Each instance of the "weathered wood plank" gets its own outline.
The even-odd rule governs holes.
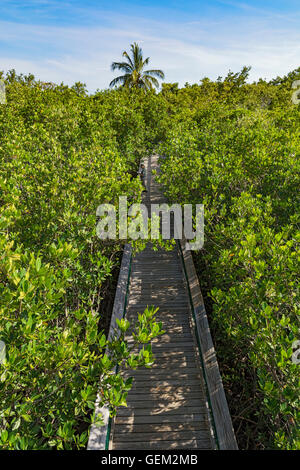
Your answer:
[[[147,289],[152,290],[156,289],[157,288],[157,284],[155,280],[145,279],[142,283],[142,280],[137,278],[131,281],[131,287],[132,289],[137,288],[142,288],[146,291]],[[182,288],[182,279],[177,280],[172,282],[168,279],[164,280],[166,281],[161,281],[160,280],[159,287],[167,289],[172,288]]]
[[[189,351],[187,350],[195,351],[195,349],[194,344],[188,341],[184,341],[179,344],[180,343],[154,343],[153,346],[153,351],[166,350],[171,348],[173,352],[174,351],[179,351],[183,349],[185,350],[183,351]]]
[[[142,368],[138,370],[134,371],[125,371],[121,374],[124,376],[142,377],[146,375],[148,376],[150,375],[156,377],[161,375],[166,378],[169,376],[182,376],[182,374],[195,374],[199,375],[200,371],[195,362],[192,365],[191,363],[186,366],[179,367],[174,367],[171,371],[166,371],[165,365],[161,366],[161,362],[159,362],[157,367],[152,366],[150,370]],[[169,361],[165,361],[166,365]],[[176,362],[176,366],[179,364]]]
[[[207,410],[206,405],[194,406],[184,406],[173,409],[171,408],[167,410],[163,407],[156,405],[156,407],[148,408],[147,409],[137,408],[133,410],[129,408],[120,407],[118,411],[118,416],[135,416],[133,417],[142,416],[146,416],[144,417],[158,415],[162,417],[165,416],[167,417],[172,415],[180,416],[178,415],[192,414],[203,413],[204,416]]]
[[[199,382],[195,381],[192,383],[185,383],[183,388],[181,382],[176,381],[175,383],[168,382],[164,383],[160,382],[160,383],[149,385],[150,384],[144,385],[140,383],[133,383],[130,393],[149,393],[147,392],[167,393],[172,391],[174,393],[178,393],[185,390],[197,390],[197,386],[199,389]]]
[[[192,343],[193,339],[193,337],[189,334],[176,335],[172,336],[168,335],[164,334],[166,335],[162,335],[158,338],[152,341],[152,345],[171,344],[184,343],[184,344],[188,343],[188,344]],[[128,339],[128,344],[130,345],[134,344],[134,340],[132,339]]]
[[[157,388],[158,389],[162,390],[167,387],[172,386],[178,386],[178,387],[183,384],[182,380],[176,379],[171,379],[167,380],[157,380],[155,381],[155,385],[152,385],[149,389],[152,390]],[[132,386],[132,390],[134,390],[139,388],[148,389],[148,383],[147,386],[144,381],[140,381],[142,382],[135,380]],[[186,379],[184,382],[185,386],[192,386],[196,388],[199,387],[199,380],[197,379]]]
[[[195,380],[193,379],[200,380],[200,375],[198,370],[194,369],[186,373],[183,370],[179,371],[174,371],[168,374],[164,371],[165,372],[157,371],[151,371],[151,375],[146,373],[141,374],[137,373],[134,375],[129,373],[127,374],[122,374],[123,378],[133,377],[136,383],[141,382],[145,383],[149,381],[151,382],[155,380],[156,381],[162,380],[166,381],[173,380],[180,380],[184,381],[189,380]]]
[[[161,357],[166,358],[186,358],[190,357],[195,358],[195,352],[193,348],[189,348],[184,350],[176,348],[171,349],[161,348],[160,350],[159,345],[155,345],[156,349],[155,356],[157,358]]]
[[[133,430],[133,435],[126,433],[119,433],[115,432],[114,436],[114,442],[130,442],[133,440],[136,442],[143,441],[141,442],[158,441],[174,441],[180,444],[180,441],[189,440],[193,440],[193,439],[205,441],[207,444],[207,430],[191,430],[186,430],[182,431],[173,431],[149,432],[151,431],[135,432]]]
[[[173,334],[178,336],[178,335],[182,334],[184,336],[189,336],[191,335],[190,328],[188,324],[189,323],[183,324],[173,323],[163,322],[163,328],[168,332],[164,334],[168,335],[168,336]],[[128,330],[128,335],[132,334],[133,329],[130,327]]]
[[[173,441],[164,441],[142,442],[130,442],[130,450],[145,450],[158,449],[169,450],[174,449],[178,450],[183,449],[211,449],[211,444],[209,440],[203,441],[193,439],[189,440]],[[112,449],[128,450],[128,442],[124,442],[113,445]]]
[[[158,318],[165,319],[165,321],[169,320],[175,322],[179,324],[183,322],[187,324],[190,318],[190,315],[187,309],[183,308],[179,309],[174,308],[171,312],[165,309],[165,306],[164,308],[160,308],[155,314],[155,318]],[[131,316],[135,318],[139,318],[137,314],[143,312],[144,310],[143,308],[135,307],[131,307],[128,313],[128,316]]]
[[[181,280],[182,282],[182,274],[180,273],[171,273],[167,274],[167,273],[154,272],[154,271],[150,273],[145,273],[141,271],[139,272],[136,271],[132,274],[139,275],[139,279],[143,282],[145,280],[150,281],[154,279],[159,282],[164,280],[168,281],[173,280]]]
[[[134,433],[134,434],[143,432],[148,433],[153,432],[157,433],[168,432],[191,431],[205,431],[207,434],[207,427],[206,422],[197,422],[199,421],[191,423],[183,423],[147,424],[120,424],[116,427],[114,435],[118,435],[126,433]]]
[[[135,424],[162,424],[179,423],[179,424],[184,422],[191,423],[197,422],[198,423],[202,422],[207,424],[207,418],[206,414],[201,413],[189,413],[178,415],[155,415],[144,417],[146,416],[120,416],[118,413],[115,419],[116,425],[121,424],[128,424],[126,425]]]
[[[173,367],[177,369],[178,370],[183,369],[187,371],[191,369],[197,368],[194,358],[187,358],[179,360],[177,359],[163,358],[161,357],[159,362],[156,361],[152,366],[152,370],[159,370],[163,371],[167,368]]]
[[[157,392],[149,392],[144,391],[141,393],[137,390],[129,394],[127,401],[127,403],[138,401],[145,401],[154,399],[160,402],[162,402],[165,400],[180,402],[183,402],[190,399],[203,399],[205,396],[202,390],[184,391],[180,393],[163,393],[159,392],[159,397]]]
[[[174,299],[183,295],[182,290],[180,286],[170,286],[170,284],[166,285],[162,285],[159,282],[159,290],[154,286],[149,287],[149,285],[139,285],[131,286],[131,293],[134,289],[133,299],[141,298],[141,296],[147,296],[148,300],[146,301],[152,300],[152,296],[156,300],[157,298]]]
[[[131,399],[127,401],[127,408],[125,408],[129,410],[136,409],[141,409],[145,410],[145,414],[148,414],[149,409],[153,409],[155,406],[166,411],[172,409],[177,410],[175,409],[190,407],[202,407],[204,402],[203,401],[203,395],[202,397],[191,399],[193,398],[179,400],[174,398],[173,400],[169,395],[167,399],[163,400],[156,396],[151,396],[144,400],[144,402],[140,401],[141,400],[134,401]]]
[[[178,323],[183,322],[187,323],[190,317],[190,315],[187,309],[183,308],[180,309],[174,308],[171,312],[161,308],[155,313],[155,318],[165,318],[165,320],[171,320]],[[143,308],[141,308],[131,307],[129,311],[128,316],[135,316],[137,319],[137,314],[143,312]]]

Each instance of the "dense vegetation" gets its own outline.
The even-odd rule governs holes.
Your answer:
[[[205,248],[194,256],[210,316],[210,320],[230,408],[240,448],[300,448],[296,428],[299,410],[297,365],[291,361],[293,342],[298,338],[297,307],[297,222],[300,107],[291,102],[292,82],[300,76],[300,69],[270,82],[246,83],[248,68],[213,82],[206,78],[198,85],[187,85],[180,90],[176,84],[164,84],[161,92],[124,89],[98,92],[88,97],[83,85],[77,82],[72,88],[37,82],[33,76],[17,76],[13,71],[6,75],[7,105],[0,105],[0,337],[7,345],[7,361],[0,365],[0,447],[6,449],[84,448],[100,377],[103,400],[113,408],[124,403],[130,384],[109,373],[115,362],[124,362],[130,367],[152,362],[150,348],[139,359],[128,356],[128,348],[122,337],[112,345],[112,363],[104,356],[107,315],[102,306],[112,287],[110,279],[118,267],[122,242],[101,241],[96,236],[96,207],[103,202],[116,203],[119,195],[127,194],[129,203],[140,200],[142,187],[136,173],[140,159],[156,149],[167,158],[162,161],[160,180],[170,201],[185,203],[205,203]],[[150,309],[141,319],[137,340],[148,342],[159,332]]]
[[[129,202],[140,200],[142,186],[136,174],[140,158],[149,152],[149,138],[143,118],[143,101],[127,93],[100,93],[90,98],[81,95],[82,89],[78,84],[74,89],[39,84],[10,73],[7,80],[7,104],[0,107],[0,338],[6,345],[7,362],[0,364],[0,448],[11,449],[81,448],[86,446],[88,427],[93,417],[92,413],[100,376],[103,401],[114,407],[123,403],[131,383],[109,373],[113,365],[119,363],[132,367],[153,362],[151,350],[147,349],[138,358],[129,353],[129,346],[122,340],[128,323],[121,324],[121,337],[112,343],[110,361],[104,354],[107,343],[104,332],[107,322],[107,312],[102,310],[102,301],[110,287],[110,278],[119,262],[122,242],[101,241],[96,236],[96,208],[102,202],[118,202],[118,195],[127,194]],[[153,310],[149,309],[141,318],[136,330],[136,341],[146,343],[159,332],[160,328],[153,319]]]
[[[162,175],[160,179],[170,200],[179,203],[203,203],[205,207],[205,248],[194,255],[202,287],[205,293],[219,361],[240,448],[271,448],[292,449],[299,448],[299,365],[292,362],[293,344],[299,337],[299,294],[297,280],[299,269],[299,252],[297,252],[299,208],[300,107],[291,102],[291,86],[297,72],[268,84],[262,81],[252,86],[244,83],[248,71],[246,67],[240,74],[229,74],[225,80],[214,83],[204,80],[201,87],[195,86],[179,90],[165,87],[165,95],[172,104],[173,122],[159,151],[168,157],[161,162]]]

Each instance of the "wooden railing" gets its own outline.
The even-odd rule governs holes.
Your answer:
[[[218,365],[217,358],[211,335],[207,316],[198,278],[192,257],[191,251],[186,249],[186,239],[181,239],[179,243],[184,265],[184,268],[190,293],[194,316],[195,325],[199,343],[200,351],[202,358],[204,376],[208,391],[211,410],[212,411],[217,443],[220,450],[238,450],[236,439],[226,397]]]
[[[126,299],[130,273],[130,269],[132,250],[130,245],[126,244],[124,248],[117,286],[110,325],[108,337],[108,341],[112,339],[115,330],[117,326],[116,319],[122,319],[126,308]],[[110,432],[110,425],[109,408],[106,406],[101,406],[101,398],[99,394],[96,401],[95,415],[97,416],[101,415],[104,422],[103,426],[92,425],[90,432],[87,450],[103,450],[108,449],[109,436]]]

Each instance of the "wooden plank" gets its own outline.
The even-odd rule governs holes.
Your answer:
[[[186,250],[186,241],[181,239],[180,243],[188,282],[191,294],[195,317],[196,326],[200,344],[208,390],[218,439],[219,447],[222,450],[237,450],[238,448],[227,402],[219,369],[216,355],[211,335],[207,316],[201,291],[199,282],[194,265],[190,250]]]
[[[163,325],[162,326],[162,327],[165,332],[161,337],[165,334],[169,334],[172,330],[174,328],[180,328],[187,329],[189,325],[188,321],[183,320],[180,322],[170,319],[164,319],[164,317],[156,317],[155,320]],[[134,328],[134,327],[137,322],[137,317],[131,316],[133,317],[128,318],[129,322],[131,323],[131,327],[129,328]]]
[[[133,266],[132,270],[133,274],[138,276],[142,279],[145,277],[149,277],[153,276],[160,277],[169,276],[170,273],[172,273],[172,278],[176,277],[182,278],[182,273],[178,267],[179,266],[173,266],[169,268],[171,269],[167,269],[167,267],[161,267],[159,268],[154,266],[149,268],[140,266]]]
[[[193,391],[186,391],[179,393],[163,393],[159,392],[159,397],[157,392],[148,392],[138,393],[138,391],[134,391],[128,395],[127,402],[144,401],[155,399],[160,402],[166,400],[179,402],[184,401],[190,399],[201,399],[205,396],[202,390],[195,390]]]
[[[128,283],[131,255],[132,251],[130,245],[126,244],[124,248],[115,297],[108,336],[109,341],[112,337],[115,329],[117,325],[116,320],[122,318],[125,307],[126,295]],[[98,426],[92,425],[89,435],[87,450],[105,450],[109,419],[109,409],[105,406],[101,406],[101,396],[100,393],[97,397],[95,405],[95,416],[101,415],[104,422],[104,425],[100,427]],[[109,354],[108,349],[107,349],[105,354]]]
[[[187,324],[190,318],[190,314],[188,310],[183,308],[184,309],[175,309],[175,308],[169,311],[164,308],[165,309],[159,309],[155,314],[155,318],[159,318],[164,319],[167,321],[172,321],[179,324],[183,322]],[[128,314],[128,318],[130,316],[137,319],[138,317],[138,313],[144,312],[143,308],[130,307]]]
[[[169,395],[167,399],[163,400],[156,396],[151,396],[146,399],[142,402],[141,400],[133,401],[133,399],[127,400],[127,405],[126,409],[130,410],[135,409],[141,409],[145,410],[145,414],[148,414],[149,409],[153,409],[153,407],[163,408],[166,411],[171,409],[175,409],[186,408],[187,406],[192,407],[202,407],[204,403],[203,397],[197,398],[191,399],[193,398],[178,400],[174,398],[174,399]]]
[[[169,344],[174,344],[174,345],[178,343],[191,344],[193,341],[191,334],[185,334],[179,335],[181,334],[168,335],[166,333],[151,341],[152,345]],[[134,344],[134,339],[127,339],[128,344],[130,345]]]
[[[156,281],[152,280],[146,280],[142,281],[142,280],[137,278],[131,280],[130,288],[133,290],[135,288],[142,288],[145,290],[149,289],[150,290],[156,289],[157,285]],[[174,288],[182,288],[182,279],[180,280],[171,282],[168,278],[164,281],[160,281],[159,286],[159,287],[167,289],[171,287]]]
[[[151,299],[152,305],[159,308],[167,306],[168,310],[171,312],[173,307],[178,309],[178,308],[182,309],[184,308],[188,309],[189,305],[187,301],[181,293],[176,299],[170,298],[172,299],[164,298],[160,297],[156,299]],[[149,298],[140,295],[136,298],[131,298],[129,304],[130,309],[131,307],[142,308],[146,308],[149,304]]]
[[[132,441],[136,442],[143,441],[141,442],[166,441],[174,441],[180,443],[180,441],[189,440],[193,440],[193,439],[205,441],[207,444],[207,431],[196,430],[190,431],[191,430],[176,431],[172,431],[164,432],[166,431],[156,432],[144,431],[142,432],[133,430],[132,434],[124,433],[114,433],[114,443],[125,442],[129,443]]]
[[[168,256],[161,254],[157,257],[152,257],[148,256],[148,257],[144,256],[134,260],[133,263],[134,268],[138,267],[142,269],[146,268],[149,269],[153,268],[158,269],[164,269],[167,271],[166,267],[170,268],[174,268],[178,269],[178,257],[172,256],[172,259]],[[162,263],[163,260],[163,265],[158,265],[158,263]]]
[[[152,260],[148,257],[145,261],[143,256],[139,259],[136,259],[133,263],[133,269],[135,270],[139,270],[144,271],[145,269],[147,270],[151,270],[155,269],[157,271],[163,270],[167,273],[170,269],[175,269],[180,272],[179,266],[178,259],[177,257],[168,258],[164,257],[164,258],[161,259],[160,255],[156,258],[152,258]]]
[[[199,370],[197,367],[194,358],[186,358],[178,360],[177,358],[173,359],[169,358],[160,358],[160,360],[155,362],[152,366],[152,370],[164,370],[167,368],[173,367],[177,370],[183,369],[187,371],[191,369],[197,368],[197,370]]]
[[[189,350],[194,351],[194,346],[191,342],[187,342],[183,341],[180,343],[154,343],[152,347],[153,352],[162,350],[166,350],[170,349],[174,351],[182,351],[183,348],[185,352]]]
[[[180,338],[184,338],[192,341],[193,339],[187,325],[178,325],[177,323],[169,324],[163,321],[162,322],[162,326],[165,332],[165,333],[158,337],[164,342],[168,342],[172,339],[172,335],[174,335],[175,339],[176,340]],[[131,327],[127,332],[128,334],[128,339],[132,333],[134,331]],[[181,332],[177,330],[174,329],[179,327],[182,331]],[[159,342],[158,338],[155,342]]]
[[[188,309],[186,308],[175,308],[175,307],[169,310],[164,306],[165,307],[158,307],[158,309],[156,313],[155,314],[155,318],[161,317],[166,319],[167,320],[168,319],[180,322],[183,320],[186,321],[190,318],[190,314]],[[128,315],[134,315],[137,317],[138,312],[139,313],[144,312],[145,308],[136,306],[131,306],[129,310],[128,311]],[[151,304],[148,305],[150,308]],[[155,307],[157,307],[156,306],[152,304]]]
[[[188,306],[178,306],[178,307],[175,305],[171,307],[168,307],[168,305],[165,305],[157,306],[150,298],[148,302],[143,304],[145,305],[130,305],[128,309],[128,313],[134,313],[139,312],[141,308],[149,307],[151,306],[158,307],[158,310],[155,315],[164,314],[175,317],[175,313],[177,319],[177,316],[180,320],[180,315],[183,315],[187,317],[190,316],[190,312]]]
[[[177,350],[167,349],[160,349],[156,347],[156,351],[155,351],[154,355],[157,360],[161,357],[164,358],[195,358],[195,351],[192,349],[187,350],[183,351],[181,349]],[[136,353],[139,351],[133,351]]]
[[[165,416],[167,417],[173,415],[179,416],[179,415],[203,413],[204,416],[207,410],[205,405],[197,406],[186,406],[180,407],[176,409],[171,409],[165,410],[165,408],[158,406],[147,409],[137,408],[133,410],[129,408],[120,407],[118,411],[119,416],[132,416],[136,417],[139,416],[143,416],[147,417],[150,416],[158,415],[162,417]]]
[[[132,424],[154,424],[187,423],[197,422],[198,423],[202,422],[207,424],[207,418],[206,414],[201,413],[190,413],[174,415],[153,415],[147,416],[147,420],[144,416],[120,416],[119,414],[115,417],[115,421],[116,425],[123,424],[129,425]]]
[[[137,275],[142,282],[148,280],[146,281],[150,281],[154,279],[159,282],[163,280],[181,280],[182,282],[182,275],[180,272],[176,273],[171,272],[173,273],[157,272],[153,271],[148,273],[144,273],[146,272],[139,270],[141,271],[135,271],[134,270],[133,275]]]
[[[146,394],[151,393],[160,393],[158,394],[171,393],[176,394],[188,392],[197,392],[200,388],[196,386],[200,384],[198,381],[195,387],[195,384],[186,384],[182,388],[182,381],[181,384],[172,384],[168,383],[164,385],[160,384],[152,384],[150,387],[149,384],[142,386],[140,383],[137,388],[134,382],[130,391],[131,394],[142,393]]]
[[[116,427],[114,435],[118,435],[126,433],[140,433],[144,432],[147,433],[154,432],[158,434],[158,435],[163,432],[168,432],[191,431],[206,431],[207,434],[207,427],[205,422],[193,422],[191,423],[181,423],[147,424],[120,424]]]
[[[167,318],[172,318],[179,321],[185,320],[190,317],[190,314],[187,308],[175,308],[175,307],[169,310],[167,310],[164,306],[163,308],[159,308],[159,309],[155,315],[155,317],[158,317],[159,315],[164,316]],[[132,312],[134,314],[141,313],[141,310],[144,311],[144,307],[136,307],[131,306],[128,314],[129,316]],[[148,306],[151,306],[150,302]]]
[[[174,328],[181,328],[184,332],[189,333],[188,328],[189,326],[187,322],[183,321],[181,323],[177,321],[172,321],[171,319],[167,320],[166,321],[163,317],[160,317],[156,318],[156,322],[162,323],[162,327],[165,332],[164,334],[171,334]],[[136,322],[137,322],[137,317],[133,317],[127,318],[130,322],[131,324],[130,328],[129,333],[132,332]]]
[[[170,266],[178,267],[177,263],[179,259],[178,253],[174,252],[170,255],[169,255],[164,252],[155,254],[151,253],[145,254],[145,252],[141,252],[140,256],[135,258],[133,261],[133,266],[140,266],[142,269],[144,266],[149,267],[163,268],[166,266]],[[161,263],[163,259],[163,264]]]
[[[135,380],[143,379],[143,377],[146,381],[148,376],[149,380],[157,379],[162,376],[165,380],[172,379],[179,377],[184,378],[194,378],[194,376],[199,376],[200,374],[199,367],[198,369],[195,364],[193,367],[185,368],[179,368],[181,369],[174,368],[167,371],[166,368],[148,369],[144,369],[132,371],[122,371],[122,377],[134,377]]]
[[[122,377],[126,378],[133,377],[136,384],[142,381],[145,385],[149,380],[151,382],[155,380],[156,381],[162,380],[166,381],[173,380],[180,380],[184,381],[189,380],[200,379],[200,372],[195,369],[191,372],[185,373],[184,370],[179,371],[175,371],[168,374],[164,371],[164,372],[159,371],[154,371],[150,374],[144,373],[142,374],[138,373],[134,374],[132,373],[122,374]]]
[[[135,314],[143,312],[148,307],[153,307],[157,310],[155,314],[155,319],[159,316],[176,320],[176,319],[180,320],[188,318],[191,318],[188,304],[182,305],[177,305],[175,304],[171,306],[166,302],[160,303],[156,300],[151,300],[151,302],[143,300],[143,302],[139,301],[134,304],[130,304],[128,308],[128,315]],[[151,293],[149,293],[149,297],[151,297]]]
[[[157,380],[155,381],[155,385],[151,385],[151,386],[142,381],[143,382],[134,381],[133,385],[132,386],[132,390],[135,390],[140,388],[146,390],[159,390],[163,391],[166,388],[172,386],[176,387],[175,386],[179,387],[183,384],[182,380],[176,379],[170,379],[165,381],[163,380]],[[188,379],[184,381],[185,386],[190,386],[195,388],[199,387],[199,380],[197,379]]]
[[[139,291],[136,287],[136,293],[132,292],[131,299],[133,301],[144,299],[147,302],[149,302],[149,298],[151,295],[151,300],[153,303],[160,299],[163,300],[174,301],[174,298],[179,300],[180,298],[183,299],[185,294],[181,289],[177,288],[173,290],[164,288],[163,290],[157,291],[159,290],[154,288],[150,289],[146,289],[142,287]]]
[[[131,442],[130,445],[126,442],[118,443],[113,445],[112,449],[125,450],[147,450],[156,449],[169,450],[174,449],[178,450],[185,449],[211,449],[209,440],[203,441],[192,439],[190,440],[182,440],[178,442],[176,441],[164,441],[142,442]]]
[[[164,314],[175,317],[178,312],[180,319],[180,314],[188,316],[188,304],[180,302],[176,305],[175,301],[171,306],[169,301],[158,301],[152,300],[152,304],[146,301],[138,301],[134,303],[132,301],[129,306],[131,314],[132,311],[134,313],[142,311],[143,313],[145,309],[152,306],[159,309],[154,316],[160,315],[164,315]]]
[[[167,322],[163,322],[163,326],[165,331],[167,332],[162,335],[163,336],[167,335],[171,335],[173,334],[178,336],[179,334],[190,336],[191,334],[191,330],[189,325],[188,322],[182,323],[174,322],[170,322],[170,323],[166,321]],[[127,330],[129,335],[132,333],[133,329],[131,327]]]
[[[171,329],[176,327],[180,327],[187,328],[189,325],[189,317],[188,315],[177,318],[174,313],[173,317],[172,315],[167,316],[167,314],[164,314],[160,315],[155,315],[155,320],[158,322],[162,323],[162,327],[165,332],[168,333],[167,329]],[[131,314],[127,318],[131,324],[131,327],[134,328],[136,323],[138,322],[138,314],[142,312],[138,311]]]

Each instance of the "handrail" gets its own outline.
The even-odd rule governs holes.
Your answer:
[[[108,342],[112,339],[115,329],[117,325],[116,319],[122,320],[126,306],[126,301],[130,272],[132,249],[130,245],[126,244],[124,248],[115,297],[108,336]],[[94,424],[91,427],[87,448],[87,450],[106,450],[108,446],[109,435],[110,431],[110,419],[109,408],[106,406],[101,406],[101,397],[99,393],[95,403],[95,416],[102,415],[104,425],[99,427]],[[108,355],[108,347],[104,353]]]
[[[220,450],[238,450],[236,439],[221,376],[218,365],[217,358],[210,331],[209,324],[199,282],[190,250],[186,250],[186,241],[184,238],[179,241],[189,289],[194,313],[194,319],[202,357],[205,379],[208,391],[210,404],[214,422],[218,446]]]

